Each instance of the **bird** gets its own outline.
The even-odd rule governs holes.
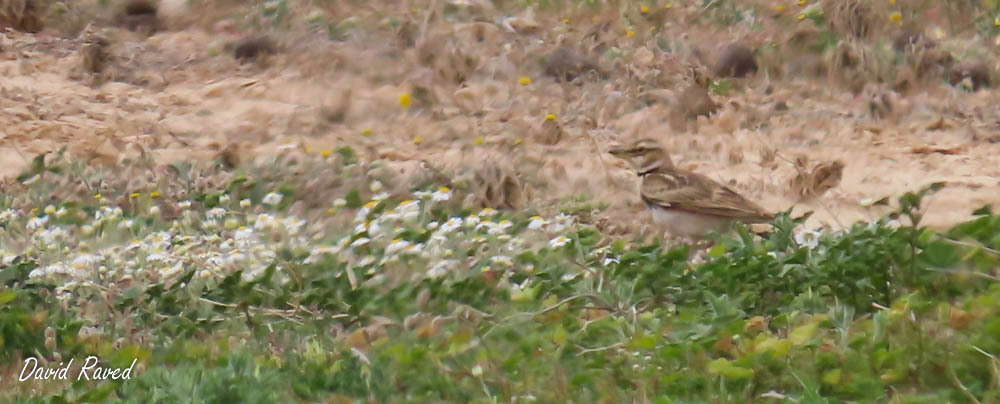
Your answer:
[[[643,138],[624,146],[612,146],[609,153],[630,163],[641,179],[640,196],[651,212],[655,223],[674,236],[698,240],[703,240],[713,231],[719,233],[730,230],[735,221],[749,224],[772,222],[775,216],[731,189],[703,175],[676,167],[668,154],[655,139]]]

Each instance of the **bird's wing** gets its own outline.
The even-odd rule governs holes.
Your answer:
[[[731,189],[712,180],[700,174],[678,170],[665,170],[648,174],[644,177],[641,187],[641,196],[645,202],[668,208],[690,212],[736,219],[748,222],[769,222],[775,217],[756,204],[743,197]]]

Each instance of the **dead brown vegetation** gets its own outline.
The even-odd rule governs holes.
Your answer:
[[[42,20],[42,10],[36,0],[0,0],[0,31],[4,28],[11,28],[15,30],[32,33],[40,32],[44,27]]]

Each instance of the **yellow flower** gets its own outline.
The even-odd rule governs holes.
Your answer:
[[[672,8],[672,4],[668,2],[669,3],[666,3],[664,7],[665,9],[669,9]]]
[[[480,136],[481,137],[477,137],[474,142],[476,146],[477,145],[481,145],[484,141],[484,137]]]
[[[376,206],[378,202],[376,201],[369,201],[363,206],[370,209],[374,208]]]
[[[371,135],[372,133],[372,129],[368,128],[366,128],[362,130],[361,134],[366,137]]]
[[[37,214],[40,210],[39,208],[35,207],[31,209],[31,213],[33,214]],[[99,197],[99,194],[98,195]]]
[[[895,22],[900,22],[902,18],[901,13],[899,12],[892,12],[889,17],[890,21]]]
[[[403,108],[405,109],[410,107],[411,105],[411,96],[407,93],[402,93],[399,98],[399,105]]]
[[[140,195],[140,193],[136,192],[134,193],[132,193],[128,196],[132,199],[138,198]]]
[[[150,193],[150,197],[153,198],[157,198],[161,196],[161,194],[157,191],[153,191]]]
[[[635,34],[634,30],[629,30],[626,32],[626,36],[629,38],[631,38],[635,36]]]
[[[807,3],[807,1],[805,0],[800,0],[799,2],[798,0],[798,5],[801,6],[805,6]]]
[[[640,9],[640,12],[644,14],[648,12],[649,10],[648,6],[644,5],[642,5]]]
[[[996,26],[1000,26],[1000,17],[995,17],[994,21],[994,25]]]
[[[438,191],[442,193],[446,193],[450,192],[450,188],[445,186],[441,186]]]
[[[99,193],[95,195],[94,198],[100,200],[98,199],[102,199],[104,197]]]
[[[545,115],[545,119],[548,121],[554,121],[556,118],[557,117],[553,114],[550,113]]]
[[[571,21],[570,20],[569,18],[565,18],[561,21],[565,24],[567,24]]]
[[[514,145],[520,145],[523,141],[523,139],[522,138],[518,138],[514,140]],[[1000,36],[998,36],[998,40],[1000,40]]]
[[[803,14],[799,14],[798,16],[797,14],[797,19],[801,21],[802,20],[804,20],[806,16]]]
[[[414,137],[413,140],[412,140],[415,145],[419,145],[423,142],[423,138],[420,136],[416,136],[418,137]]]
[[[332,150],[326,149],[322,151],[321,154],[324,157],[328,157],[332,155]]]
[[[891,5],[895,5],[896,4],[896,0],[889,0],[889,4]]]
[[[333,208],[330,208],[326,210],[328,215],[333,215],[337,213],[337,209]]]
[[[784,5],[777,5],[775,8],[775,9],[777,12],[781,12],[784,11],[785,7]]]
[[[531,84],[531,78],[527,76],[522,76],[518,78],[518,83],[525,86]]]

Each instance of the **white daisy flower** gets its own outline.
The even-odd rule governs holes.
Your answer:
[[[278,205],[283,199],[283,195],[279,193],[272,192],[265,195],[262,201],[265,205],[274,206]]]
[[[100,260],[100,257],[92,254],[82,254],[74,258],[71,264],[74,268],[82,269],[83,268],[89,268]]]
[[[28,221],[27,226],[28,230],[32,230],[33,231],[44,227],[48,220],[48,216],[37,217],[33,218]]]
[[[363,222],[356,225],[352,234],[359,234],[367,231],[370,225],[370,222],[365,221],[367,222]]]
[[[549,244],[550,248],[558,248],[564,246],[569,243],[570,239],[564,236],[560,235],[550,240]]]
[[[236,240],[249,240],[253,235],[253,230],[249,228],[243,228],[234,232],[233,238]]]
[[[450,200],[452,196],[452,191],[447,187],[441,187],[431,195],[432,201],[437,202]]]
[[[459,217],[452,217],[440,227],[439,232],[442,234],[447,234],[459,228],[463,223],[463,219]]]
[[[183,270],[182,264],[179,261],[172,266],[162,268],[160,272],[161,276],[168,279],[176,276],[180,274]]]
[[[149,254],[146,258],[147,262],[165,262],[169,259],[168,258],[167,256],[161,253],[151,253],[153,254]]]
[[[405,254],[409,254],[414,255],[419,254],[423,254],[423,246],[425,246],[421,243],[417,243],[419,244],[412,244],[407,247],[406,248],[403,252]]]
[[[434,265],[428,269],[426,273],[428,277],[433,278],[439,278],[447,274],[455,264],[455,260],[442,260]]]
[[[548,221],[539,216],[532,216],[530,220],[528,227],[529,230],[539,230],[544,226],[550,223]]]
[[[479,221],[480,223],[480,218],[477,216],[471,216],[465,219],[465,226],[468,227],[478,227]]]
[[[400,239],[395,239],[386,247],[385,252],[386,255],[392,255],[397,253],[405,249],[410,246],[410,242]]]
[[[818,246],[819,242],[819,239],[822,234],[820,231],[812,230],[803,230],[794,235],[795,240],[797,244],[808,249],[812,249]]]
[[[15,210],[11,209],[6,209],[0,213],[0,223],[12,221],[17,219],[19,215]]]
[[[491,262],[498,265],[509,267],[513,266],[513,262],[512,258],[508,256],[499,255],[491,257]]]
[[[206,213],[206,217],[209,219],[219,219],[225,216],[226,212],[225,209],[220,208],[216,207],[216,208],[209,209]]]

